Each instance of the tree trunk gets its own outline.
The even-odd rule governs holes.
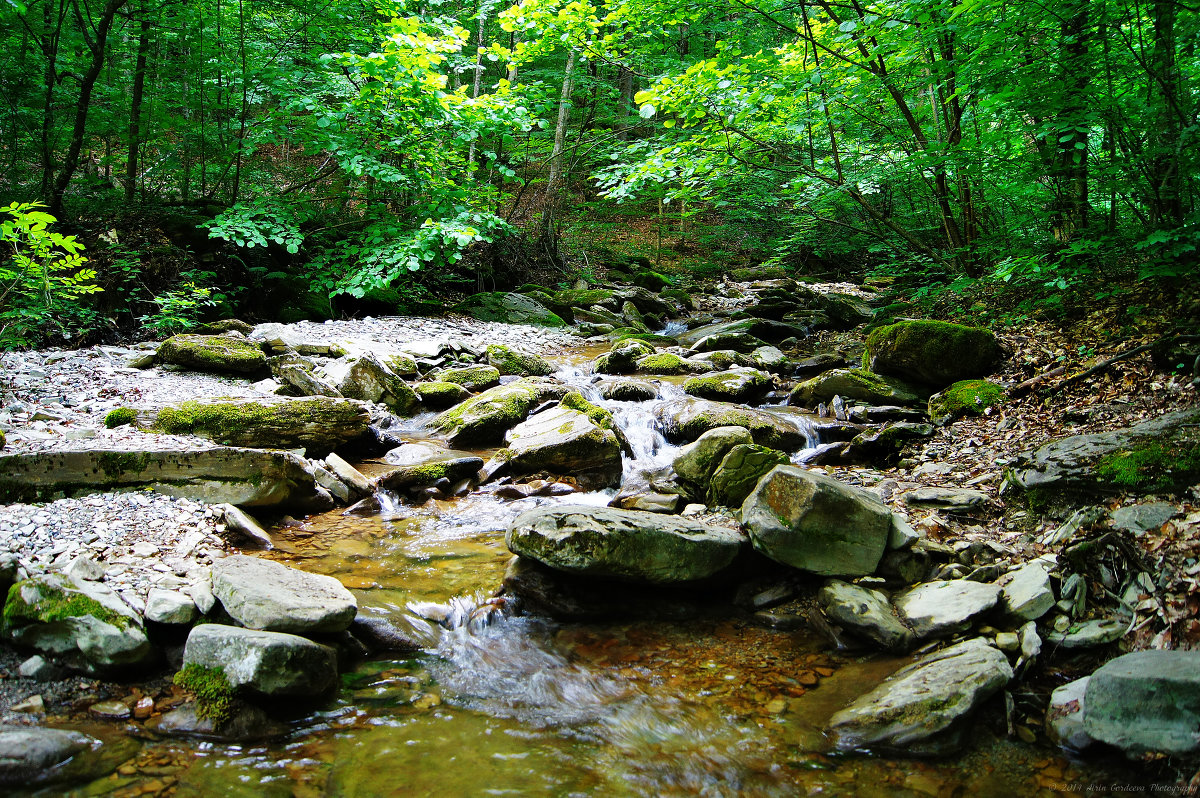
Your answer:
[[[1180,74],[1175,55],[1176,35],[1177,0],[1153,0],[1153,46],[1150,58],[1150,78],[1152,89],[1154,122],[1150,134],[1151,222],[1157,228],[1181,226],[1184,218],[1183,197],[1183,177],[1180,147],[1180,123],[1183,115],[1180,111]]]
[[[565,171],[563,167],[567,129],[570,115],[571,99],[576,53],[572,48],[567,55],[556,123],[554,140],[545,190],[542,216],[540,226],[540,240],[545,251],[553,259],[558,258],[558,245],[556,227],[557,210],[560,203],[560,191]]]
[[[128,146],[124,191],[126,202],[132,202],[135,196],[138,179],[139,148],[141,143],[140,134],[140,120],[142,107],[150,37],[150,21],[148,10],[143,6],[136,52],[136,61],[131,94]]]

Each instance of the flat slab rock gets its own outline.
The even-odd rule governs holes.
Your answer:
[[[0,726],[0,785],[29,785],[37,782],[45,771],[84,751],[99,747],[99,741],[85,734],[75,731],[41,727],[13,726]]]
[[[745,545],[745,538],[735,530],[650,512],[578,505],[535,508],[516,517],[506,535],[506,546],[515,554],[536,560],[556,570],[643,583],[658,584],[685,582],[709,577],[730,565]]]
[[[184,652],[184,663],[221,669],[232,687],[246,689],[265,696],[319,695],[331,687],[337,677],[336,654],[331,647],[318,644],[299,635],[253,630],[218,624],[203,624],[193,628],[188,637]]]
[[[275,562],[245,555],[234,555],[214,561],[212,572],[212,591],[232,618],[249,629],[302,634],[336,633],[348,628],[357,613],[357,600],[336,578],[306,572]]]
[[[1005,655],[980,638],[973,638],[950,647],[927,655],[896,672],[876,688],[833,715],[828,726],[837,750],[905,749],[949,730],[984,701],[1006,686],[1014,675]]]
[[[920,639],[943,637],[965,630],[978,617],[994,608],[1000,600],[1001,590],[997,585],[964,580],[936,581],[920,585],[896,597],[895,602],[899,615]]]

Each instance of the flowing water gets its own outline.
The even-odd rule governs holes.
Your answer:
[[[1050,749],[1008,741],[1003,729],[981,728],[984,744],[955,762],[834,755],[821,731],[829,716],[906,661],[835,652],[809,632],[785,632],[756,626],[724,603],[673,618],[654,614],[620,622],[563,624],[538,617],[471,614],[499,587],[509,554],[503,544],[503,532],[518,513],[543,503],[608,503],[615,491],[504,501],[485,488],[464,497],[414,506],[392,499],[372,518],[329,513],[275,532],[282,544],[272,557],[312,571],[334,575],[355,591],[364,615],[382,616],[407,629],[424,651],[404,658],[367,660],[351,667],[331,704],[293,709],[287,738],[269,745],[245,746],[174,740],[147,739],[133,769],[95,782],[73,794],[153,794],[165,791],[182,796],[483,796],[802,795],[869,796],[1046,795],[1063,790],[1083,772]],[[683,394],[676,385],[664,380],[658,402],[604,402],[625,432],[635,455],[624,464],[627,483],[670,463],[678,451],[654,431],[653,407]],[[582,352],[566,360],[558,376],[598,402]]]

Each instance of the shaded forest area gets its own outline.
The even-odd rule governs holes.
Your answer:
[[[677,281],[761,264],[799,275],[816,272],[895,285],[910,299],[952,299],[967,311],[985,296],[1012,321],[1040,313],[1063,314],[1102,300],[1140,307],[1122,294],[1150,287],[1168,296],[1196,273],[1200,152],[1200,13],[1174,0],[1001,0],[680,2],[675,0],[460,2],[173,0],[6,0],[0,13],[0,155],[5,261],[0,264],[0,345],[14,347],[177,331],[219,314],[291,320],[371,312],[416,312],[445,306],[444,298],[530,282],[569,282],[633,262],[652,265]]]

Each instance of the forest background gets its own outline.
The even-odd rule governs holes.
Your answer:
[[[776,273],[870,280],[899,288],[909,300],[950,302],[954,313],[985,323],[1019,323],[1030,315],[1069,314],[1096,301],[1120,302],[1136,318],[1147,285],[1163,296],[1194,279],[1199,268],[1200,18],[1197,7],[1172,0],[936,0],[875,2],[811,0],[526,0],[515,5],[495,1],[275,0],[0,0],[0,206],[12,203],[0,216],[0,349],[182,331],[211,316],[291,320],[377,312],[425,312],[446,307],[443,298],[537,282],[566,284],[632,263],[652,266],[677,281],[764,266]]]

